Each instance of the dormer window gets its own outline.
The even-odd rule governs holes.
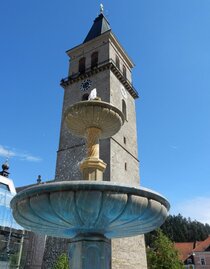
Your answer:
[[[83,57],[79,60],[79,70],[80,74],[84,73],[86,68],[85,63],[86,63],[86,59],[87,58]]]
[[[91,56],[91,68],[97,67],[98,65],[98,52],[93,52]]]
[[[123,75],[125,79],[127,78],[126,69],[126,68],[123,64]]]
[[[187,259],[187,264],[192,264],[192,259],[190,258]]]
[[[120,68],[120,61],[118,55],[116,55],[116,66],[119,70]]]

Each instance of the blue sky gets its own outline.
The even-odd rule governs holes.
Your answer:
[[[133,71],[133,80],[135,88],[139,91],[140,97],[137,101],[138,144],[139,150],[141,182],[142,186],[156,190],[168,198],[172,205],[171,214],[181,212],[184,216],[210,223],[210,84],[210,0],[150,0],[146,1],[138,0],[126,1],[116,1],[103,0],[105,13],[111,25],[113,31],[136,65]],[[68,58],[65,53],[66,50],[82,42],[90,28],[94,19],[99,12],[100,1],[69,1],[65,0],[57,1],[42,0],[30,1],[23,0],[15,1],[1,1],[0,8],[0,92],[1,96],[0,161],[3,162],[9,152],[10,158],[10,172],[16,186],[34,183],[38,175],[42,175],[43,180],[49,180],[54,178],[56,151],[58,147],[60,122],[63,94],[63,90],[59,85],[60,78],[66,77],[68,68]]]

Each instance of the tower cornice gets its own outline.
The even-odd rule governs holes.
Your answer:
[[[118,78],[123,85],[135,100],[137,98],[139,97],[138,93],[130,81],[127,81],[129,80],[125,78],[121,71],[116,65],[112,59],[109,59],[105,61],[98,64],[98,66],[93,68],[87,68],[85,72],[86,73],[80,74],[79,72],[77,73],[62,79],[61,80],[60,84],[64,89],[70,85],[89,77],[90,77],[95,74],[108,69],[112,71],[114,75]]]

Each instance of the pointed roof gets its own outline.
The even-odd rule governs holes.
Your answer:
[[[110,25],[108,21],[104,15],[102,14],[104,13],[100,13],[100,15],[95,19],[93,24],[85,39],[83,43],[85,43],[97,37],[106,32],[111,30]]]
[[[194,252],[198,251],[202,251],[201,252],[206,250],[210,245],[210,236],[208,236],[204,241],[200,242],[200,244],[193,249]]]

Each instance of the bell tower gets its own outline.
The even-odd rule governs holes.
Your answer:
[[[107,165],[103,180],[127,184],[128,185],[139,186],[139,162],[137,154],[136,115],[135,110],[135,100],[139,96],[132,83],[132,69],[134,65],[132,61],[119,42],[111,30],[110,25],[103,13],[103,9],[101,6],[101,13],[95,20],[83,43],[67,51],[70,61],[69,69],[67,78],[61,80],[61,85],[64,89],[64,97],[61,126],[59,147],[57,155],[57,159],[55,180],[59,181],[70,180],[81,180],[82,176],[79,165],[85,155],[85,142],[83,139],[73,136],[67,129],[64,119],[64,113],[69,106],[81,100],[87,100],[91,91],[96,88],[98,97],[103,101],[111,103],[118,108],[124,113],[125,121],[124,125],[118,133],[114,137],[100,141],[100,157]],[[143,236],[129,238],[112,240],[112,269],[147,269],[144,241]]]

